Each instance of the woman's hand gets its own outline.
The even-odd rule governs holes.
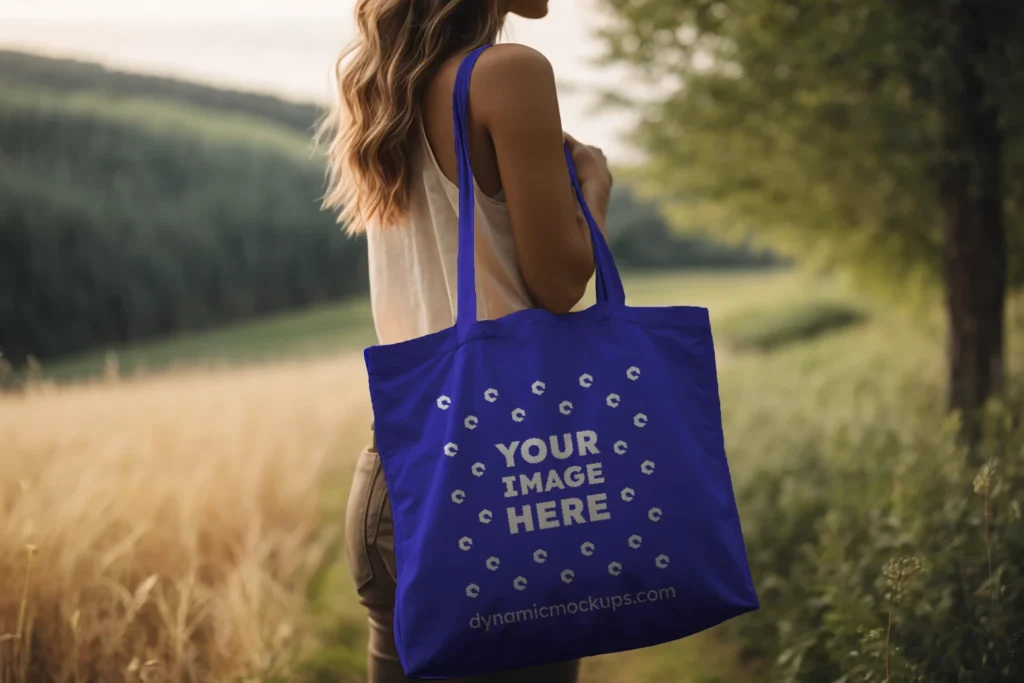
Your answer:
[[[575,165],[577,176],[582,194],[602,233],[607,234],[605,222],[613,179],[605,155],[600,148],[582,143],[567,133],[563,133]]]
[[[582,143],[577,140],[567,133],[563,133],[577,170],[577,176],[581,186],[588,185],[602,188],[609,191],[613,183],[613,178],[608,166],[607,160],[603,152],[600,148]]]

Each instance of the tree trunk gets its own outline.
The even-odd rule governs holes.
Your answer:
[[[946,147],[952,158],[945,170],[942,199],[945,211],[945,284],[949,330],[948,363],[948,408],[962,414],[965,441],[971,446],[976,445],[980,434],[979,410],[992,395],[1002,392],[1004,379],[1004,326],[1008,263],[1003,198],[1003,143],[996,112],[984,105],[984,89],[969,87],[981,84],[975,73],[964,93],[963,107],[951,118]]]

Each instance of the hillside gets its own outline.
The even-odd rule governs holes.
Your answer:
[[[307,135],[322,113],[322,108],[316,104],[292,102],[268,95],[217,88],[178,79],[125,72],[111,69],[96,63],[48,57],[20,52],[0,50],[0,86],[28,86],[63,92],[90,92],[106,96],[141,98],[173,102],[231,114],[241,114],[265,119]]]
[[[345,237],[331,215],[319,209],[324,177],[322,164],[311,157],[308,136],[252,113],[204,110],[184,103],[82,90],[62,91],[0,85],[0,279],[0,349],[16,364],[32,354],[45,360],[88,348],[157,337],[358,294],[366,290],[365,247]]]

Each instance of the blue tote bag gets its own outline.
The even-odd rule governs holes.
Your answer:
[[[481,48],[464,59],[457,76],[453,105],[460,191],[457,320],[453,327],[424,337],[365,350],[377,442],[394,517],[397,586],[394,633],[401,664],[410,678],[441,679],[488,673],[655,645],[690,635],[759,607],[748,565],[724,447],[714,351],[707,309],[691,307],[628,307],[611,253],[583,200],[567,147],[566,156],[576,194],[590,227],[596,262],[597,303],[587,310],[561,315],[530,308],[493,321],[476,321],[473,184],[466,133],[469,80]]]

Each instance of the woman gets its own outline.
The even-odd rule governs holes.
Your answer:
[[[474,49],[497,40],[507,13],[533,19],[547,15],[547,0],[358,0],[356,11],[360,37],[338,62],[339,106],[324,125],[330,136],[328,206],[338,210],[350,233],[365,232],[368,241],[372,311],[380,344],[396,343],[451,327],[455,321],[458,189],[451,93],[461,60]],[[532,306],[567,314],[580,299],[595,269],[588,228],[573,193],[562,143],[568,140],[586,203],[603,231],[612,179],[602,152],[562,134],[552,65],[539,53],[522,45],[502,44],[484,51],[473,72],[469,98],[469,147],[476,188],[476,264],[479,319],[494,319]],[[368,609],[370,627],[368,677],[371,683],[407,681],[397,657],[392,626],[396,584],[393,522],[377,449],[371,445],[360,456],[347,511],[348,558],[362,604]],[[566,662],[478,679],[482,681],[530,680],[536,683],[575,682],[579,662]]]

